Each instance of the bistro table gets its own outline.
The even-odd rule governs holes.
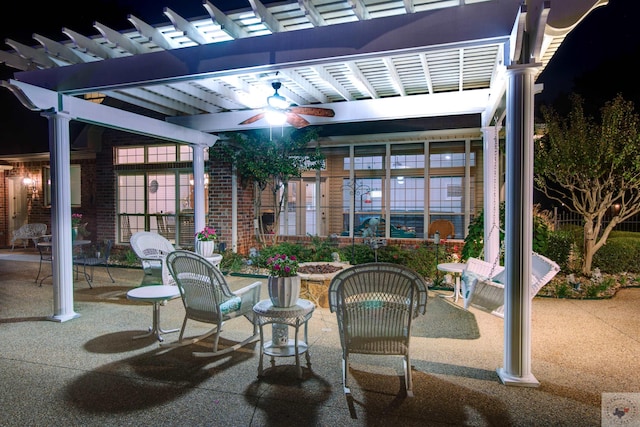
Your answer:
[[[177,286],[167,285],[152,285],[148,286],[143,286],[132,289],[127,292],[127,299],[149,302],[153,304],[153,316],[152,325],[149,329],[148,333],[132,337],[138,339],[155,335],[160,343],[164,340],[161,334],[166,333],[170,333],[178,331],[180,329],[164,330],[160,327],[160,303],[180,296],[180,292]]]
[[[461,284],[460,282],[462,273],[466,267],[466,263],[441,263],[437,265],[437,270],[453,274],[455,278],[454,290],[452,295],[443,295],[443,297],[450,298],[454,298],[454,301],[457,302],[460,295],[461,297]]]
[[[300,354],[305,354],[307,366],[311,366],[307,340],[308,321],[312,316],[315,306],[311,301],[299,298],[295,306],[289,307],[274,307],[270,299],[266,299],[257,303],[253,308],[260,331],[260,353],[258,371],[259,378],[263,375],[263,358],[265,354],[271,357],[271,367],[275,366],[275,357],[282,357],[295,356],[298,378],[302,378],[302,370],[300,364]],[[270,341],[265,342],[263,328],[265,324],[272,324],[272,336]],[[300,325],[304,325],[304,341],[297,339]],[[288,326],[294,327],[294,339],[288,339]]]

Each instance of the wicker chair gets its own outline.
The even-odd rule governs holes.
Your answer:
[[[194,352],[193,356],[204,357],[222,355],[238,349],[247,344],[259,339],[258,325],[255,321],[253,308],[260,298],[262,282],[257,281],[234,292],[230,290],[222,273],[203,257],[193,252],[182,250],[177,250],[167,255],[166,262],[170,273],[179,288],[185,311],[185,316],[177,343],[166,344],[170,346],[179,346],[193,344],[214,334],[212,352]],[[231,319],[245,317],[252,325],[252,334],[243,341],[222,349],[217,349],[223,323]],[[204,334],[188,340],[184,340],[185,327],[188,319],[215,325],[212,329]]]
[[[162,284],[167,285],[171,285],[175,284],[167,269],[164,261],[167,254],[175,250],[174,246],[164,237],[157,233],[144,231],[135,233],[131,236],[130,243],[132,248],[142,263],[144,274],[141,286]]]
[[[465,310],[472,305],[477,308],[503,318],[504,314],[504,267],[475,258],[468,258],[464,272],[461,276],[462,282],[462,293]],[[560,270],[559,266],[554,261],[534,252],[532,256],[532,270],[530,296],[533,299],[543,286],[547,284]]]
[[[440,219],[434,221],[429,225],[428,230],[428,238],[434,235],[436,231],[439,232],[440,236],[445,239],[450,238],[455,238],[455,229],[454,225],[451,221],[447,220]]]
[[[412,321],[420,314],[425,314],[427,299],[427,288],[422,277],[414,271],[400,265],[389,263],[369,263],[354,266],[344,270],[335,275],[329,286],[329,304],[331,312],[336,312],[343,355],[342,356],[343,384],[345,394],[350,395],[348,382],[349,360],[350,354],[359,354],[404,356],[404,377],[407,396],[413,397],[410,355],[410,344]]]

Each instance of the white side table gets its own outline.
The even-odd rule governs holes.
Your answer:
[[[219,269],[220,264],[223,258],[221,254],[214,254],[210,257],[205,257],[205,259],[215,267]]]
[[[153,316],[152,325],[149,329],[148,333],[142,335],[134,336],[133,339],[138,339],[155,335],[160,342],[164,340],[161,334],[175,332],[180,329],[164,330],[160,327],[160,304],[164,301],[170,300],[180,296],[180,292],[177,286],[157,285],[152,285],[148,286],[143,286],[129,290],[127,293],[127,299],[149,302],[153,304]]]
[[[307,341],[308,321],[312,316],[315,306],[311,301],[304,299],[298,299],[297,304],[291,307],[274,307],[270,299],[266,299],[257,303],[253,308],[260,331],[260,354],[258,372],[259,377],[263,375],[263,360],[264,354],[271,356],[271,367],[275,366],[275,357],[286,357],[295,356],[298,378],[302,378],[302,370],[300,364],[300,354],[305,354],[307,365],[310,369],[311,364]],[[263,325],[272,324],[272,340],[264,342]],[[304,325],[304,338],[302,342],[298,338],[298,333],[301,325]],[[294,327],[294,339],[288,339],[288,326]]]
[[[461,284],[460,282],[462,273],[466,267],[466,263],[442,263],[437,265],[437,269],[441,271],[451,273],[455,276],[455,280],[454,291],[452,295],[447,295],[444,297],[450,298],[454,298],[454,301],[457,302],[460,295],[461,297]]]

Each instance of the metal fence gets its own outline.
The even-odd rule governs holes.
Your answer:
[[[582,227],[584,223],[583,217],[577,213],[571,212],[560,211],[556,208],[554,208],[552,216],[555,231],[571,225]],[[640,232],[640,215],[636,215],[617,225],[614,229],[616,231]],[[603,227],[606,227],[610,223],[612,216],[607,214],[603,222]]]

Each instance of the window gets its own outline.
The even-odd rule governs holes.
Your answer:
[[[151,163],[165,166],[159,170],[122,170],[118,172],[118,213],[119,241],[126,244],[132,234],[139,231],[154,231],[164,236],[178,247],[193,246],[194,240],[194,200],[192,171],[176,165],[177,161],[192,161],[193,151],[190,146],[174,144],[163,144],[163,145],[139,147],[117,147],[115,156],[117,164],[137,164],[144,165]],[[205,175],[205,200],[208,200],[208,175]],[[209,206],[205,205],[205,215]]]
[[[82,182],[81,165],[73,164],[70,166],[71,204],[72,207],[77,207],[81,206]],[[45,206],[51,206],[51,171],[49,167],[45,167],[42,172],[43,176],[44,192],[44,202]]]
[[[155,145],[140,147],[120,147],[116,148],[115,160],[115,164],[119,165],[130,164],[161,163],[190,162],[193,160],[193,147],[183,144],[164,144],[162,145]],[[208,161],[208,150],[204,150],[204,159]]]

